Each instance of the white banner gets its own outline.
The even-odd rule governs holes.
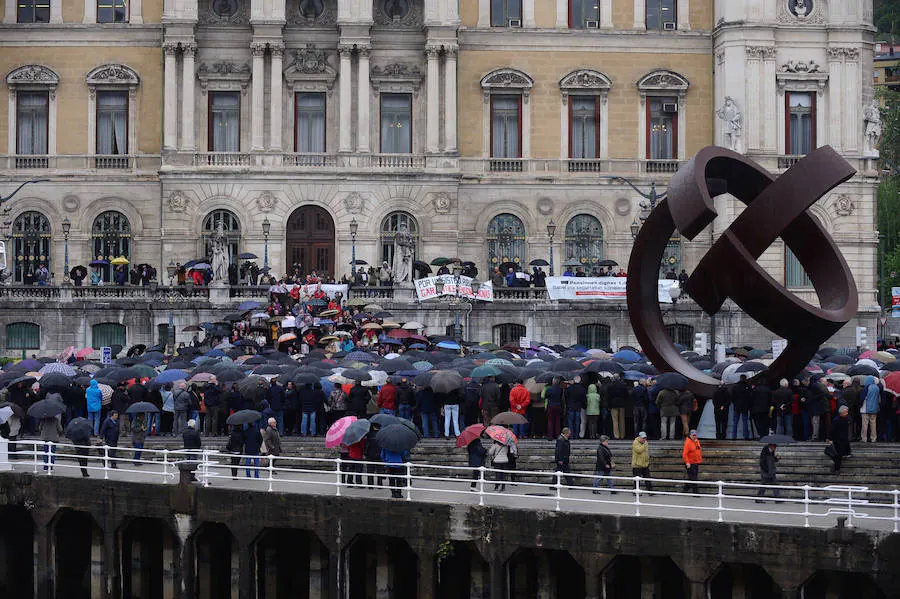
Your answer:
[[[435,298],[439,296],[452,296],[457,295],[471,299],[493,302],[493,288],[491,282],[485,282],[480,285],[477,294],[472,290],[472,277],[459,276],[459,284],[457,288],[457,278],[452,275],[441,275],[414,280],[417,298],[421,301]],[[438,294],[436,282],[440,279],[443,284],[442,292]]]
[[[546,284],[549,297],[553,300],[606,301],[626,301],[626,292],[627,278],[623,277],[547,277]],[[669,279],[658,280],[658,298],[660,303],[673,303],[668,290],[674,285],[678,286],[676,281]]]

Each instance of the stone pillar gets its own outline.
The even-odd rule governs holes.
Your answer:
[[[175,599],[177,591],[176,590],[178,580],[176,574],[177,561],[176,560],[176,550],[173,536],[166,531],[163,537],[163,599]]]
[[[759,150],[762,146],[760,142],[760,116],[765,120],[765,115],[761,115],[759,110],[750,107],[761,107],[759,99],[761,89],[759,79],[761,65],[759,48],[747,48],[746,77],[746,90],[745,101],[742,107],[745,115],[745,140],[747,150]],[[716,102],[724,102],[724,97],[716,96]],[[717,127],[721,128],[721,123],[719,119]],[[720,70],[725,67],[722,63]],[[766,90],[768,94],[768,84]]]
[[[449,47],[445,49],[445,87],[444,100],[445,104],[444,109],[444,151],[453,153],[457,152],[457,55],[458,49],[455,47]]]
[[[428,44],[425,49],[427,60],[427,78],[426,141],[426,153],[435,153],[439,150],[440,86],[440,45]]]
[[[182,51],[183,62],[182,71],[182,149],[186,151],[192,151],[196,150],[194,135],[194,120],[195,104],[194,100],[195,80],[195,66],[194,57],[196,49],[196,44],[182,44]]]
[[[240,536],[234,535],[234,546],[236,550],[232,550],[231,561],[231,574],[232,580],[238,580],[237,588],[232,587],[231,597],[239,599],[255,599],[256,593],[255,572],[252,539],[248,536]]]
[[[701,581],[689,581],[690,591],[690,599],[707,599],[707,586],[705,582]]]
[[[490,574],[490,598],[500,598],[504,597],[507,591],[506,578],[506,571],[505,564],[501,561],[496,559],[491,561],[489,566]]]
[[[328,572],[328,597],[333,598],[343,598],[345,595],[344,585],[345,581],[344,571],[343,552],[339,549],[329,551]],[[310,599],[314,599],[311,593]]]
[[[369,139],[370,135],[370,73],[369,60],[370,46],[358,46],[358,77],[357,90],[358,94],[357,109],[358,120],[357,133],[357,151],[361,153],[367,153],[371,151]]]
[[[251,99],[251,151],[260,151],[264,149],[264,62],[266,44],[262,42],[251,42],[252,62]]]
[[[641,599],[655,599],[661,596],[661,589],[654,570],[653,558],[649,557],[640,557],[641,585]]]
[[[321,544],[315,536],[310,535],[309,544],[309,599],[326,599],[328,590],[325,578],[328,574],[328,570],[327,565],[323,559]]]
[[[830,144],[836,151],[841,152],[843,148],[842,137],[842,125],[844,118],[842,107],[843,85],[843,71],[842,64],[843,48],[829,48],[827,53],[828,59],[829,84],[828,105],[828,117],[829,129],[827,139],[817,135],[816,145]],[[817,105],[816,109],[819,113],[817,123],[825,114],[825,106]],[[816,91],[811,91],[810,96],[817,96]]]
[[[164,149],[174,150],[177,146],[177,43],[168,42],[163,45],[164,56]]]
[[[763,149],[772,152],[777,152],[780,143],[783,143],[783,135],[778,139],[777,130],[778,115],[783,122],[784,106],[777,106],[777,98],[782,97],[778,93],[774,93],[770,86],[767,86],[764,96],[765,114]],[[771,82],[775,80],[776,74],[776,53],[774,47],[768,46],[763,51],[763,81]],[[747,106],[743,110],[750,111],[751,107]]]
[[[422,598],[429,597],[434,597],[436,593],[434,551],[426,549],[418,552],[418,597]]]
[[[844,124],[844,138],[842,146],[845,152],[858,152],[860,148],[859,143],[860,108],[862,104],[862,99],[859,92],[859,88],[861,81],[860,74],[859,51],[853,47],[844,50],[846,61],[844,65],[844,113],[842,117]]]
[[[391,599],[393,596],[393,574],[391,560],[386,541],[380,539],[376,542],[375,549],[376,554],[375,591],[375,599]]]
[[[277,593],[277,581],[276,548],[270,545],[261,552],[263,563],[257,566],[264,581],[264,595],[256,599],[276,599]]]
[[[339,44],[338,51],[340,58],[340,64],[339,83],[340,87],[339,104],[339,152],[352,152],[351,130],[353,126],[351,119],[352,80],[351,71],[351,59],[352,45],[346,44]]]
[[[556,578],[550,560],[550,554],[544,550],[537,552],[537,567],[538,571],[537,580],[538,585],[537,594],[537,599],[557,599],[556,586]]]
[[[34,512],[34,531],[33,550],[34,554],[33,558],[35,583],[35,597],[44,598],[51,597],[54,591],[54,575],[55,567],[53,563],[52,536],[53,531],[49,523],[52,515],[48,515],[46,519],[38,517],[38,513]]]
[[[282,151],[283,134],[282,129],[282,103],[283,99],[282,84],[283,80],[282,73],[282,68],[284,49],[283,44],[271,44],[271,51],[270,108],[270,136],[269,149],[278,152]]]
[[[472,552],[470,560],[470,590],[469,595],[470,599],[489,599],[490,595],[490,582],[488,579],[487,572],[483,561],[476,552]]]
[[[106,583],[104,579],[104,556],[105,550],[104,535],[95,529],[92,534],[90,565],[90,586],[92,598],[106,598],[107,594],[105,593]]]
[[[130,542],[130,580],[123,580],[123,587],[131,587],[130,596],[142,596],[142,580],[143,576],[142,564],[146,563],[146,556],[142,553],[146,553],[146,544],[140,542],[138,535],[131,535]]]

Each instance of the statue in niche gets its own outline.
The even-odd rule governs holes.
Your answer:
[[[791,12],[796,16],[802,18],[808,16],[812,8],[811,4],[812,0],[790,0],[790,4]]]
[[[741,152],[742,119],[742,114],[733,98],[726,95],[724,106],[716,111],[716,115],[724,121],[724,134],[727,147],[733,151],[737,152]]]
[[[395,236],[394,241],[394,255],[392,268],[395,282],[409,282],[412,278],[412,270],[414,257],[415,241],[405,223],[401,223]]]
[[[385,0],[384,9],[387,16],[391,19],[401,19],[406,16],[409,10],[409,4],[408,0]]]
[[[216,283],[225,284],[228,282],[228,275],[229,255],[227,238],[225,236],[223,223],[219,222],[216,227],[215,232],[210,238],[211,252],[212,256],[211,265],[213,273],[212,281]]]
[[[299,10],[302,16],[308,19],[314,19],[320,16],[324,10],[324,0],[300,0],[299,5]]]
[[[879,152],[877,146],[882,134],[882,122],[880,114],[880,108],[876,100],[873,99],[871,103],[865,107],[864,111],[865,131],[865,154],[868,156],[878,156]]]

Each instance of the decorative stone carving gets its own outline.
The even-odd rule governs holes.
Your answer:
[[[642,103],[648,93],[677,94],[682,101],[685,97],[690,84],[688,80],[682,76],[674,72],[666,70],[659,70],[647,74],[637,81],[637,86]]]
[[[530,76],[519,70],[506,68],[493,71],[484,76],[480,83],[483,93],[485,103],[488,103],[492,92],[496,91],[500,92],[509,91],[521,93],[523,97],[523,101],[527,103],[534,84],[534,80]]]
[[[773,60],[776,55],[776,50],[774,46],[746,46],[746,53],[748,58],[753,59]]]
[[[615,201],[614,208],[616,213],[620,216],[626,216],[630,214],[632,209],[632,203],[630,199],[626,198],[619,198]]]
[[[251,68],[249,64],[226,61],[202,62],[197,69],[197,76],[200,82],[201,90],[205,93],[208,88],[217,89],[234,89],[236,84],[245,90],[249,84],[251,75]]]
[[[307,44],[306,46],[291,52],[293,60],[285,69],[284,76],[291,88],[295,91],[320,91],[331,92],[337,72],[328,63],[328,53],[324,50],[316,48],[313,44]]]
[[[263,191],[255,200],[257,206],[260,211],[266,213],[272,212],[277,204],[277,198],[269,191]]]
[[[249,0],[201,0],[199,14],[199,22],[203,24],[245,24],[249,23],[250,4]]]
[[[788,8],[791,14],[799,18],[805,18],[809,16],[812,11],[813,5],[813,0],[788,0]]]
[[[336,2],[332,0],[288,0],[287,7],[287,20],[289,24],[314,27],[324,27],[333,26],[336,22]]]
[[[374,5],[373,18],[376,25],[388,27],[416,27],[423,25],[423,15],[424,9],[422,0],[375,0]]]
[[[140,84],[140,78],[134,70],[124,65],[118,64],[106,64],[93,69],[86,75],[86,81],[88,85],[113,85],[136,86]]]
[[[822,67],[813,60],[805,61],[798,61],[790,60],[780,66],[776,75],[777,86],[793,91],[808,91],[814,87],[820,92],[824,91],[825,85],[829,77]]]
[[[418,66],[401,63],[393,63],[386,65],[376,65],[371,69],[370,82],[374,89],[379,93],[391,92],[396,93],[410,93],[417,94],[423,78],[422,72]]]
[[[361,213],[365,202],[363,196],[358,192],[350,192],[345,197],[343,201],[345,209],[351,214],[355,215]]]
[[[64,197],[62,203],[64,210],[70,213],[76,212],[80,207],[80,198],[75,195],[71,194]]]
[[[724,104],[722,108],[716,110],[716,116],[724,121],[724,145],[733,151],[740,153],[742,149],[741,139],[742,135],[742,113],[734,100],[731,96],[726,96]]]
[[[292,67],[299,73],[309,74],[320,73],[324,73],[327,68],[327,55],[325,51],[317,49],[313,44],[308,44],[303,48],[292,52],[294,60],[290,67]]]
[[[814,0],[782,0],[777,15],[777,22],[781,23],[798,24],[796,23],[824,24],[825,19],[819,2],[814,2]]]
[[[855,203],[848,194],[837,194],[834,199],[833,204],[835,214],[840,217],[846,217],[851,215],[855,210]]]
[[[405,77],[421,77],[422,75],[420,70],[417,66],[400,63],[394,63],[383,66],[377,66],[373,67],[371,72],[373,76],[390,77],[394,77],[398,78]]]
[[[814,60],[809,60],[808,62],[802,61],[796,61],[790,60],[781,66],[780,71],[786,73],[819,73],[823,72],[821,66],[817,64]]]
[[[878,144],[882,134],[882,122],[880,114],[880,107],[874,98],[871,103],[865,107],[864,112],[865,134],[865,155],[869,157],[879,157]]]
[[[446,192],[439,192],[432,195],[432,204],[436,213],[439,214],[446,214],[450,212],[452,205],[452,197],[450,193]]]
[[[266,42],[253,42],[250,44],[251,54],[255,57],[264,56],[266,52],[267,46]]]
[[[176,190],[169,195],[166,201],[168,210],[173,213],[183,213],[187,211],[189,204],[189,200],[184,192]]]
[[[211,63],[202,63],[198,69],[198,73],[202,74],[217,75],[249,74],[251,71],[250,65],[245,63],[239,63],[227,61],[219,61]]]
[[[725,61],[725,54],[724,50],[721,50],[716,52],[716,64],[719,66],[723,65]]]
[[[24,84],[39,84],[56,87],[59,83],[59,76],[52,70],[42,65],[31,64],[20,67],[10,72],[7,76],[6,80],[8,85],[13,86]]]
[[[582,94],[601,95],[605,97],[612,85],[608,77],[597,71],[586,69],[581,69],[570,73],[564,76],[559,83],[563,105],[567,103],[569,94]]]
[[[537,204],[537,210],[541,215],[548,216],[552,214],[554,210],[554,204],[553,200],[547,197],[543,197],[538,199]]]
[[[859,59],[859,50],[856,48],[849,48],[831,47],[826,49],[829,61],[835,61],[848,60],[855,61]]]

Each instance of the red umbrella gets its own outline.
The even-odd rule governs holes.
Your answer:
[[[480,424],[473,424],[464,429],[460,435],[456,438],[456,447],[458,448],[465,447],[474,441],[480,438],[485,429],[484,425]]]
[[[325,447],[327,448],[336,447],[340,445],[347,429],[351,424],[357,421],[357,417],[353,416],[346,416],[335,421],[326,433],[325,442]]]
[[[93,353],[94,349],[92,348],[82,348],[77,351],[75,355],[77,359],[81,360]]]
[[[428,343],[429,341],[426,337],[419,335],[411,335],[406,339],[410,340],[419,341],[424,343]]]
[[[412,334],[407,330],[401,328],[399,329],[394,329],[389,332],[387,336],[394,339],[403,339],[412,337]]]
[[[514,434],[508,429],[502,426],[496,425],[488,426],[485,432],[488,436],[494,440],[509,446],[516,444],[518,440]]]
[[[884,389],[889,392],[896,396],[900,396],[900,372],[892,372],[883,379],[884,385]]]

